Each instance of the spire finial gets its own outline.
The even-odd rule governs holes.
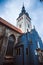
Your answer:
[[[23,4],[23,8],[25,8],[24,5],[24,1]]]
[[[24,1],[23,3],[23,8],[24,6]]]

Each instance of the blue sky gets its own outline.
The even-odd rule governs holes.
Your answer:
[[[40,0],[0,0],[0,17],[1,17],[6,20],[10,23],[16,26],[17,21],[16,20],[20,13],[22,8],[24,2],[24,4],[25,8],[27,12],[28,12],[30,17],[31,17],[32,26],[35,26],[36,29],[39,34],[39,35],[43,41],[43,2],[40,2]]]

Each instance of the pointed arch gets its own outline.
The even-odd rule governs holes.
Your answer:
[[[11,34],[8,39],[8,44],[6,54],[8,56],[13,56],[13,50],[14,44],[16,40],[15,36],[12,34]]]

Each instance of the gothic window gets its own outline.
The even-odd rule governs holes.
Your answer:
[[[20,47],[18,50],[19,53],[17,54],[20,55]]]
[[[34,53],[35,51],[35,55],[37,55],[37,51],[35,49]]]
[[[16,49],[16,55],[18,55],[18,49]]]
[[[40,48],[39,40],[37,44],[38,48]]]
[[[13,35],[11,35],[8,40],[8,43],[6,55],[9,56],[13,56],[13,48],[15,40],[15,36]]]
[[[29,55],[29,50],[30,49],[26,48],[26,55]]]
[[[32,44],[32,39],[31,40],[30,38],[29,43]]]
[[[17,48],[16,51],[16,55],[20,55],[20,48]]]

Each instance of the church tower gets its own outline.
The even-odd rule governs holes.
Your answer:
[[[26,32],[31,30],[32,26],[31,25],[31,18],[30,18],[28,13],[26,11],[24,5],[23,6],[21,12],[19,15],[19,17],[17,19],[17,27],[21,29],[23,32],[23,33],[27,33]]]

